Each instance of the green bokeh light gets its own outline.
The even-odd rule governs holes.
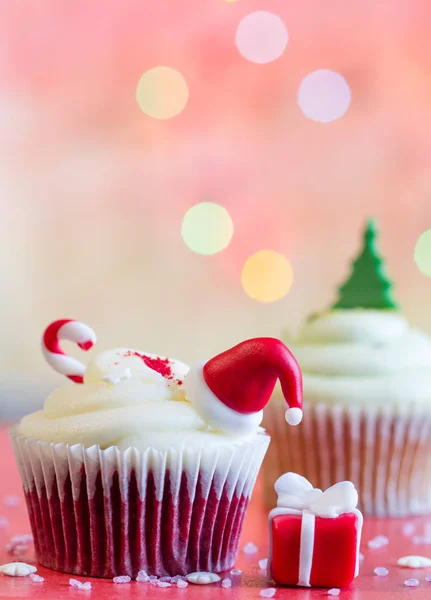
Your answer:
[[[210,202],[202,202],[190,208],[186,213],[183,219],[181,233],[184,241],[190,250],[203,255],[213,255],[225,249],[229,244],[233,236],[234,228],[232,220],[228,212],[223,206]]]
[[[417,265],[420,271],[424,274],[431,277],[431,228],[420,235],[415,247],[414,258]]]

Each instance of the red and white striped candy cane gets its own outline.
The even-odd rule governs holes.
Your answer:
[[[69,319],[62,319],[51,323],[46,329],[43,335],[42,344],[42,351],[46,360],[54,370],[66,376],[76,383],[83,383],[83,377],[86,366],[74,358],[66,355],[62,350],[59,344],[60,340],[66,340],[74,342],[84,351],[88,350],[96,343],[96,336],[93,330],[86,325],[78,321]]]

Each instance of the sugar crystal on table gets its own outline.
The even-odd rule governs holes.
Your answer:
[[[117,576],[113,578],[113,582],[117,584],[128,583],[132,580],[131,579],[129,576]]]
[[[374,569],[374,573],[378,576],[386,576],[389,574],[389,570],[387,568],[383,567],[377,567]]]
[[[417,587],[419,584],[419,580],[414,578],[410,578],[404,581],[404,585],[408,587]]]
[[[261,590],[259,595],[264,598],[271,598],[275,595],[276,591],[276,588],[266,588]]]
[[[232,587],[232,580],[228,578],[227,578],[222,581],[222,587],[227,589]]]
[[[254,544],[251,542],[249,542],[244,546],[243,551],[246,554],[253,554],[257,552],[258,551],[258,547]]]

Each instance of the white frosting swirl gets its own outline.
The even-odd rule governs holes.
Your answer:
[[[98,444],[102,449],[116,444],[122,449],[133,446],[143,449],[150,447],[163,451],[170,447],[181,447],[188,445],[207,447],[216,444],[232,444],[239,440],[209,430],[185,397],[182,382],[189,369],[185,363],[130,349],[119,348],[98,354],[87,368],[82,385],[68,385],[54,391],[47,399],[42,410],[24,417],[18,426],[17,433],[24,436],[55,443],[82,444],[87,447]]]
[[[295,355],[303,371],[304,399],[309,402],[341,403],[351,406],[363,406],[392,410],[395,405],[399,411],[410,410],[412,404],[431,408],[431,337],[417,330],[410,329],[405,318],[393,311],[353,310],[336,310],[313,317],[305,323],[295,341],[289,341],[290,348]]]

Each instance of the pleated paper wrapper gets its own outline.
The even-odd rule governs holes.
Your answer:
[[[409,415],[382,413],[347,408],[341,405],[305,404],[303,422],[298,427],[287,427],[284,420],[285,403],[274,397],[265,413],[264,425],[273,440],[263,467],[266,504],[270,507],[277,505],[273,482],[282,474],[291,470],[306,477],[316,487],[324,489],[340,481],[348,480],[354,483],[359,493],[359,507],[365,514],[380,516],[397,516],[418,515],[431,512],[431,418],[414,407]]]
[[[141,569],[150,575],[165,576],[185,575],[195,571],[221,572],[232,568],[237,556],[240,535],[246,510],[261,464],[269,444],[269,436],[260,433],[254,441],[238,443],[235,447],[197,451],[190,448],[161,452],[151,448],[144,452],[131,448],[121,452],[116,446],[103,450],[96,446],[85,449],[82,445],[53,444],[20,437],[13,430],[10,435],[23,484],[38,561],[49,568],[74,574],[109,578],[120,575],[136,576]]]

